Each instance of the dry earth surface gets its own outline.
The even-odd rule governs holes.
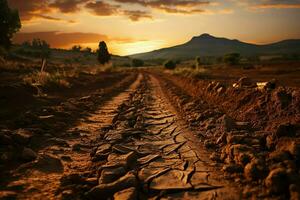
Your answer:
[[[93,75],[81,75],[73,80],[73,87],[67,90],[50,91],[47,97],[34,97],[34,91],[21,89],[21,95],[9,94],[10,89],[18,92],[18,87],[9,88],[1,85],[2,99],[6,111],[1,113],[0,152],[0,199],[189,199],[291,199],[295,200],[300,198],[300,89],[296,87],[292,88],[278,87],[271,83],[259,89],[249,80],[245,78],[240,80],[235,87],[224,85],[218,82],[207,82],[166,74],[160,71],[136,70],[129,72],[118,72]],[[21,99],[14,98],[25,97],[23,105]],[[39,102],[32,105],[28,102]]]

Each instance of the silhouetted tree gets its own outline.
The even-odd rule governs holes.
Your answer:
[[[240,58],[240,54],[238,53],[229,53],[231,54],[226,54],[223,59],[224,62],[230,65],[235,65],[239,64]]]
[[[87,53],[92,53],[92,49],[90,47],[86,47],[83,51]]]
[[[83,49],[82,48],[80,45],[74,45],[71,49],[72,51],[79,52]]]
[[[140,67],[144,65],[144,61],[139,59],[133,59],[132,62],[132,66],[135,67]]]
[[[10,9],[8,5],[7,0],[0,0],[0,46],[4,47],[5,49],[9,49],[9,48],[11,45],[11,39],[14,33],[15,33],[21,28],[21,24],[18,11],[13,9]]]
[[[164,64],[164,67],[167,69],[175,69],[176,67],[176,63],[175,62],[171,60],[167,60]]]
[[[102,40],[99,44],[98,55],[98,59],[99,63],[103,65],[104,64],[109,62],[111,58],[111,56],[109,52],[108,51],[106,43],[103,41]]]

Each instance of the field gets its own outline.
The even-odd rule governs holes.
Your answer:
[[[48,64],[45,71],[40,72],[40,60],[20,59],[0,62],[0,199],[172,199],[294,199],[300,199],[300,63],[295,61],[291,62],[264,62],[255,64],[252,68],[221,65],[205,66],[193,68],[183,62],[173,70],[167,70],[160,66],[143,67],[139,68],[128,67],[129,58],[113,57],[113,64],[104,67],[98,65],[94,55],[86,56],[57,50]]]

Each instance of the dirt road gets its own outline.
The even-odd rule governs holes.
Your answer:
[[[29,106],[22,106],[18,113],[14,112],[7,106],[10,116],[3,115],[4,120],[0,120],[0,199],[190,199],[300,199],[300,131],[299,120],[300,90],[296,88],[272,87],[263,90],[240,83],[238,87],[226,86],[218,82],[208,82],[171,75],[157,70],[133,70],[135,71],[105,73],[94,75],[83,75],[73,80],[74,86],[70,89],[51,93],[46,97],[36,97],[27,91],[27,95],[36,100]]]
[[[165,95],[165,89],[161,84],[161,80],[153,74],[143,72],[138,74],[129,87],[116,93],[109,101],[103,102],[94,110],[88,113],[73,126],[65,131],[64,137],[54,137],[50,139],[50,143],[43,148],[39,149],[37,158],[33,161],[22,165],[10,173],[11,177],[1,193],[2,198],[33,199],[107,199],[111,198],[118,199],[231,199],[239,199],[240,191],[231,184],[223,179],[214,163],[208,159],[210,155],[203,147],[199,140],[186,124],[185,117],[178,113]],[[86,97],[85,101],[89,101],[91,97]]]

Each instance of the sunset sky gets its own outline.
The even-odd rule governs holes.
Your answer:
[[[208,33],[215,36],[224,37],[259,44],[269,43],[285,39],[300,38],[300,0],[222,0],[216,1],[210,0],[95,0],[8,0],[10,7],[19,9],[22,25],[21,31],[15,36],[14,41],[17,43],[34,38],[40,38],[49,42],[51,47],[62,48],[69,48],[76,44],[96,48],[100,40],[106,41],[111,52],[115,54],[126,55],[143,52],[184,43],[193,37],[204,33]]]

